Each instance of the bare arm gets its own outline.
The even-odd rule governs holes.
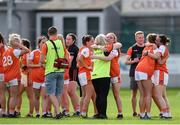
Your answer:
[[[122,57],[123,56],[127,56],[127,54],[126,53],[122,53],[121,51],[120,56]]]
[[[113,44],[113,49],[121,49],[122,45],[122,44],[118,42]]]
[[[83,67],[87,68],[88,69],[92,69],[92,67],[90,67],[84,62],[84,58],[81,54],[80,57],[78,59],[81,63]]]
[[[41,52],[40,63],[45,64],[45,55],[42,53]]]
[[[91,46],[93,49],[100,49],[105,52],[108,50],[104,47],[106,46],[97,45],[95,44]]]
[[[45,67],[45,65],[40,62],[38,63],[40,64],[33,64],[31,60],[28,60],[28,67],[32,68]]]
[[[45,67],[45,65],[40,63],[41,64],[31,64],[30,62],[29,67],[32,68]]]
[[[134,58],[132,61],[131,58],[129,55],[127,55],[125,63],[126,65],[130,65],[136,63],[140,62],[139,61],[139,58]]]
[[[60,34],[58,34],[58,39],[62,41],[63,46],[65,54],[64,57],[67,61],[68,59],[69,65],[71,63],[69,59],[68,52],[67,54],[68,51],[65,44],[65,41],[62,35]]]
[[[105,61],[110,61],[116,56],[112,54],[109,54],[109,56],[98,56],[94,55],[90,58],[95,59],[99,59]]]
[[[158,63],[161,64],[165,64],[167,60],[169,57],[169,55],[164,58],[165,59],[160,58],[158,59]]]
[[[27,53],[31,51],[28,49],[28,48],[17,42],[14,42],[14,46],[15,46],[20,49],[21,49],[20,57],[21,55],[22,57],[22,55]]]
[[[161,56],[159,52],[158,52],[154,54],[147,51],[147,53],[146,51],[144,55],[146,56],[146,55],[154,59],[158,60],[160,57]]]

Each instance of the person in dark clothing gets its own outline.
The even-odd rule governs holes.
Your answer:
[[[80,114],[80,105],[79,98],[76,92],[77,87],[77,83],[80,86],[78,79],[78,74],[77,59],[76,60],[79,50],[79,49],[76,44],[76,35],[72,33],[68,33],[70,34],[67,34],[65,42],[67,48],[70,54],[71,62],[71,66],[69,70],[69,76],[70,80],[68,88],[68,93],[71,99],[71,103],[72,102],[75,113],[73,114],[79,116]],[[81,88],[80,90],[80,96],[81,94]]]
[[[130,65],[129,78],[130,76],[130,83],[131,95],[132,95],[131,99],[133,112],[133,116],[137,116],[138,115],[136,111],[136,97],[138,88],[137,83],[135,80],[135,76],[134,78],[135,72],[136,66],[137,66],[140,59],[142,55],[142,52],[145,46],[144,43],[144,33],[142,31],[138,31],[135,33],[135,37],[136,43],[128,49],[127,53],[126,62],[124,62],[128,65]]]

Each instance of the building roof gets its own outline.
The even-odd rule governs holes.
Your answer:
[[[87,10],[91,11],[102,10],[114,4],[119,1],[121,0],[53,0],[49,2],[47,2],[37,8],[37,11],[83,11]]]
[[[32,11],[37,9],[38,7],[38,6],[42,5],[48,1],[49,0],[14,0],[13,3],[13,9],[20,11]],[[0,11],[7,11],[7,0],[2,0],[2,1],[0,0]]]

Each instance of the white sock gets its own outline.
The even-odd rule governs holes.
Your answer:
[[[80,112],[80,109],[77,109],[76,112]]]
[[[83,116],[86,116],[86,112],[81,112],[82,117]]]
[[[168,117],[172,117],[171,112],[167,112]]]
[[[143,117],[145,116],[145,113],[140,113],[140,116]]]
[[[62,108],[62,111],[66,111],[66,108]]]
[[[147,113],[147,116],[150,117],[151,117],[151,115],[148,111]]]
[[[6,112],[2,112],[2,114],[8,114]]]

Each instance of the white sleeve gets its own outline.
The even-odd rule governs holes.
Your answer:
[[[153,49],[153,54],[154,54],[160,51],[159,50],[157,47],[154,51]]]
[[[159,51],[162,55],[163,56],[165,52],[166,48],[164,45],[162,45],[159,47]]]
[[[116,58],[118,55],[118,51],[117,50],[113,50],[109,53],[115,56]]]
[[[21,50],[19,49],[14,49],[13,53],[15,56],[15,57],[19,58],[21,53]]]
[[[30,53],[28,57],[28,60],[33,60],[34,58],[34,51]]]
[[[84,48],[81,52],[81,56],[82,54],[85,58],[89,57],[90,53],[89,55],[90,52],[88,48]]]

